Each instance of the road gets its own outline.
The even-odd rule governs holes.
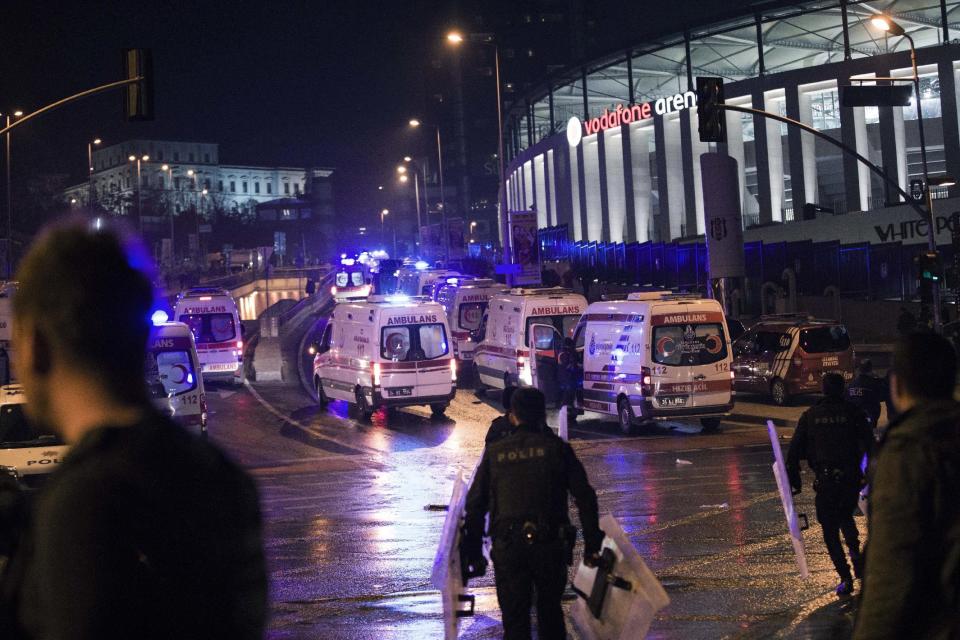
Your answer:
[[[425,407],[375,415],[371,423],[358,422],[341,402],[320,410],[300,387],[261,383],[241,390],[210,388],[211,437],[252,473],[260,486],[271,580],[271,638],[429,639],[442,637],[439,598],[428,580],[444,514],[426,506],[447,503],[457,470],[470,471],[480,457],[485,430],[497,411],[495,398],[480,400],[469,390],[459,390],[445,420],[432,421]],[[806,534],[811,576],[806,582],[798,577],[771,471],[772,455],[764,426],[727,422],[719,434],[702,435],[695,424],[674,423],[633,437],[621,437],[614,422],[582,419],[570,437],[598,492],[601,512],[615,515],[668,591],[672,603],[657,616],[650,638],[845,638],[850,634],[853,600],[838,600],[832,591],[836,580],[815,524]],[[490,576],[471,584],[477,596],[477,615],[461,624],[461,638],[497,638],[502,630]],[[810,489],[799,496],[798,509],[814,515]],[[788,438],[792,428],[782,427],[781,439]]]

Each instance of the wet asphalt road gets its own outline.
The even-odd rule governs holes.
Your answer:
[[[481,453],[485,429],[497,412],[495,399],[480,401],[468,390],[460,390],[445,420],[431,421],[426,407],[375,414],[371,424],[358,421],[342,402],[320,410],[300,387],[258,383],[254,389],[209,388],[212,438],[255,475],[260,487],[271,581],[271,638],[441,639],[440,600],[428,580],[444,514],[424,507],[447,502],[457,469],[472,470]],[[837,582],[815,523],[805,534],[812,576],[802,581],[797,572],[771,470],[772,454],[764,426],[727,423],[720,434],[700,435],[698,425],[675,423],[629,438],[621,437],[614,422],[582,419],[570,438],[599,494],[601,512],[616,516],[668,592],[672,603],[656,617],[649,638],[846,638],[851,630],[854,600],[838,600],[831,590]],[[490,576],[473,583],[478,613],[461,624],[461,638],[499,638],[499,614]],[[814,517],[809,475],[797,507]],[[781,428],[783,438],[793,429]]]

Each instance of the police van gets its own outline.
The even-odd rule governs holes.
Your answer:
[[[486,317],[482,322],[478,334],[481,341],[474,350],[474,357],[481,387],[504,388],[508,386],[534,386],[551,395],[555,389],[555,380],[549,380],[546,366],[539,377],[535,375],[536,362],[530,359],[534,351],[534,325],[540,326],[535,342],[543,349],[535,349],[540,357],[556,360],[563,338],[572,338],[580,317],[587,307],[587,299],[569,289],[555,288],[513,288],[494,295],[489,299]]]
[[[154,404],[158,409],[186,428],[197,431],[201,435],[206,436],[208,413],[201,369],[193,334],[186,324],[178,322],[159,322],[152,326],[147,345],[147,355],[146,376],[147,386]]]
[[[243,353],[242,326],[235,301],[224,289],[212,287],[196,287],[180,293],[174,307],[174,319],[187,325],[193,333],[203,376],[206,380],[221,380],[241,384]]]
[[[578,361],[582,363],[582,388],[578,394],[580,408],[588,411],[617,416],[622,430],[630,434],[638,422],[659,419],[699,418],[705,431],[715,430],[734,405],[732,354],[723,310],[718,301],[687,295],[675,295],[668,292],[630,293],[625,300],[595,302],[588,307],[576,329],[574,340]],[[547,330],[535,327],[539,336]]]
[[[437,301],[444,307],[450,327],[455,358],[462,363],[473,361],[475,350],[479,341],[479,331],[491,297],[505,290],[506,286],[491,279],[472,279],[465,281],[458,281],[445,284],[437,296]]]
[[[442,415],[455,395],[457,373],[447,320],[442,307],[437,303],[421,297],[374,295],[366,301],[337,303],[316,349],[313,370],[313,380],[319,403],[324,404],[329,400],[342,400],[355,405],[366,420],[378,408],[429,405],[434,416]]]
[[[18,384],[0,386],[0,467],[12,468],[21,481],[30,486],[38,484],[45,475],[55,470],[62,460],[68,449],[67,445],[57,436],[50,434],[39,434],[26,416],[24,410],[26,402],[22,387]]]

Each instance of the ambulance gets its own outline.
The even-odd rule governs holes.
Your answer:
[[[331,400],[342,400],[355,405],[363,418],[367,420],[376,409],[420,405],[428,405],[436,418],[444,413],[455,394],[457,373],[446,315],[440,305],[424,297],[373,295],[365,301],[338,303],[334,308],[316,351],[313,369],[314,388],[321,406]]]
[[[556,358],[564,338],[572,338],[580,317],[587,308],[587,300],[569,289],[555,288],[512,288],[492,296],[488,304],[486,317],[476,335],[481,340],[474,351],[474,358],[482,391],[484,387],[503,388],[510,386],[533,386],[545,392],[549,399],[556,391]],[[539,376],[534,373],[537,363],[530,359],[535,350],[542,359],[554,361],[552,367],[545,361]],[[536,344],[543,348],[534,349],[534,325],[541,327],[536,338]]]
[[[196,287],[180,293],[174,307],[174,319],[187,325],[193,333],[204,379],[227,381],[237,384],[242,383],[243,343],[242,328],[236,303],[226,290],[213,287]]]
[[[446,269],[438,269],[428,268],[425,262],[418,262],[415,266],[402,268],[399,273],[396,293],[409,296],[431,295],[433,292],[432,287],[438,281],[442,281],[448,278],[462,276],[459,272]]]
[[[334,277],[334,283],[331,287],[331,295],[338,300],[360,299],[368,296],[372,289],[372,280],[369,268],[364,264],[353,258],[348,258],[342,254],[339,267]]]
[[[170,415],[172,419],[186,428],[206,437],[208,413],[201,369],[193,333],[184,322],[155,322],[151,330],[148,341],[146,375],[148,389],[155,406],[162,412]]]
[[[705,431],[717,430],[723,416],[730,412],[734,404],[732,350],[726,331],[725,315],[719,302],[692,295],[678,295],[667,292],[630,293],[625,300],[596,302],[590,305],[577,326],[574,339],[578,362],[582,364],[582,388],[578,394],[579,407],[588,411],[617,416],[622,432],[630,434],[639,422],[668,419],[699,418]],[[534,327],[538,337],[547,330]]]
[[[44,477],[58,467],[69,448],[59,437],[51,434],[39,434],[26,416],[24,410],[26,402],[22,387],[18,384],[0,386],[0,466],[13,469],[21,482],[29,486],[36,486]]]
[[[487,310],[490,297],[503,291],[506,286],[491,279],[472,279],[465,282],[459,281],[444,284],[437,296],[437,301],[444,307],[450,327],[455,358],[461,363],[473,361],[483,317]]]

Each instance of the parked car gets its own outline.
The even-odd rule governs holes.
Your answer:
[[[820,392],[822,375],[833,372],[840,373],[848,383],[853,379],[855,356],[853,346],[845,326],[841,323],[830,320],[820,320],[804,316],[765,316],[734,342],[734,387],[737,392],[765,394],[777,405],[788,404],[792,396]]]

